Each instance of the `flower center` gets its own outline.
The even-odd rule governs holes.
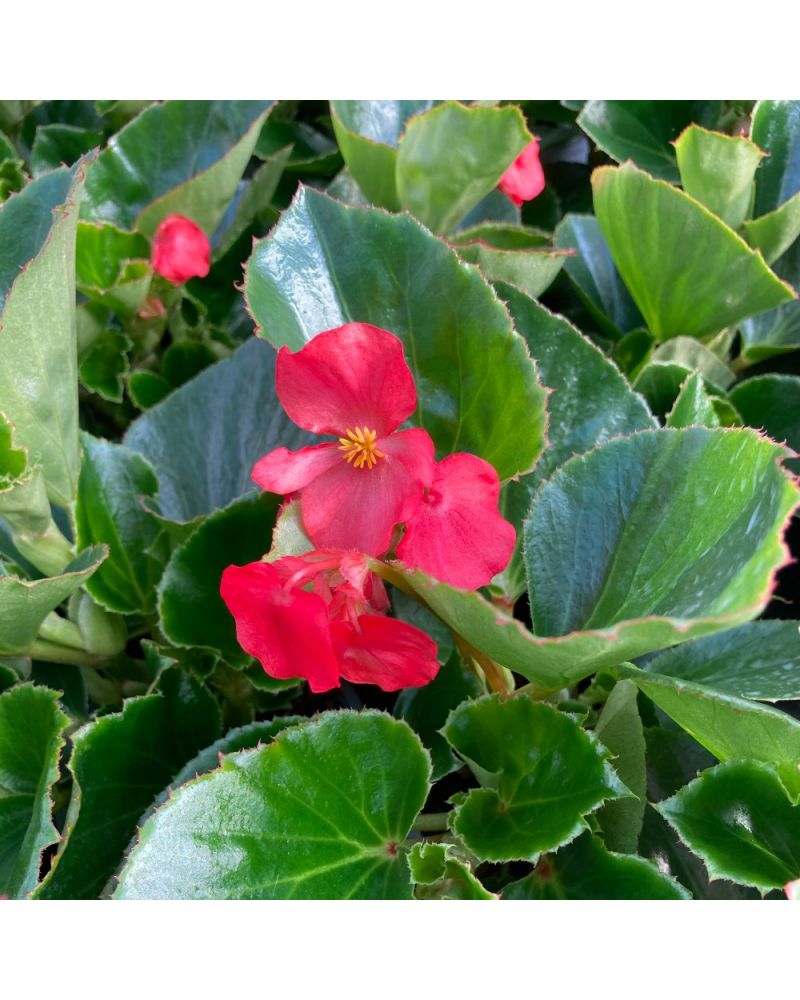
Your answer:
[[[344,452],[343,456],[348,463],[352,463],[354,468],[363,468],[372,469],[377,463],[378,459],[385,457],[383,453],[377,449],[376,444],[377,430],[370,430],[366,427],[356,427],[354,431],[347,428],[346,436],[338,438],[340,442],[339,449]]]

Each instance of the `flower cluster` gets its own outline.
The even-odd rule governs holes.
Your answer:
[[[314,691],[337,685],[340,677],[378,685],[387,690],[426,683],[436,674],[436,644],[415,628],[384,616],[389,607],[381,580],[368,572],[366,557],[396,558],[453,586],[472,590],[485,585],[508,564],[515,544],[515,529],[498,512],[500,482],[493,466],[472,454],[456,453],[436,462],[432,437],[422,428],[398,429],[416,410],[416,388],[399,339],[391,333],[365,323],[352,323],[318,334],[300,351],[279,350],[276,366],[276,394],[289,417],[302,428],[333,439],[292,452],[281,446],[257,461],[252,479],[265,490],[298,500],[304,529],[316,550],[301,557],[226,569],[221,593],[237,622],[238,642],[275,677],[307,676]]]

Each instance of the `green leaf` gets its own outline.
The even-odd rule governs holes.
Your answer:
[[[595,211],[616,265],[653,334],[661,341],[679,335],[702,337],[737,323],[749,316],[797,298],[792,288],[770,271],[759,254],[750,249],[740,237],[689,195],[627,164],[620,168],[598,168],[592,175]]]
[[[615,772],[632,793],[634,797],[611,801],[603,806],[598,815],[606,846],[611,850],[635,855],[643,823],[646,800],[647,770],[645,755],[645,739],[637,705],[638,688],[631,680],[622,680],[617,682],[603,708],[594,731],[598,740],[611,752]]]
[[[482,694],[482,686],[473,672],[466,668],[457,652],[453,652],[432,682],[421,687],[404,689],[398,696],[394,709],[395,716],[404,719],[419,736],[431,755],[433,766],[433,781],[438,780],[461,766],[440,732],[450,712],[463,702]]]
[[[767,155],[756,177],[756,190],[753,216],[758,217],[774,211],[800,191],[800,101],[759,101],[754,109],[751,130],[751,138]]]
[[[504,173],[531,140],[523,115],[518,107],[467,107],[454,101],[449,101],[410,119],[398,149],[396,171],[397,190],[400,206],[410,211],[434,232],[449,232],[486,195],[496,187]]]
[[[270,206],[289,158],[290,148],[281,150],[258,168],[250,179],[240,185],[240,189],[230,206],[213,241],[212,261],[217,262],[228,252],[251,225],[260,224]]]
[[[350,321],[368,322],[400,336],[416,382],[418,398],[414,422],[430,432],[441,456],[457,450],[475,453],[494,465],[502,480],[530,469],[543,447],[545,395],[523,341],[513,332],[507,313],[476,270],[461,263],[455,253],[408,215],[393,217],[377,210],[346,207],[308,188],[303,188],[268,238],[257,242],[246,268],[245,293],[260,334],[278,346],[285,344],[295,351],[320,332]]]
[[[534,703],[523,695],[503,702],[495,694],[461,706],[451,713],[443,732],[450,745],[472,766],[483,788],[470,791],[456,808],[452,828],[480,859],[498,861],[525,859],[535,861],[539,854],[568,842],[588,826],[583,816],[596,810],[602,802],[628,793],[606,761],[606,754],[591,737],[566,715],[543,703]]]
[[[83,185],[83,173],[61,169],[30,183],[23,192],[0,207],[0,325],[2,329],[3,363],[0,369],[0,396],[3,411],[16,425],[17,439],[41,465],[50,501],[67,507],[75,496],[79,467],[77,369],[74,295],[75,291],[74,261],[77,208]]]
[[[644,397],[652,412],[664,421],[675,405],[683,386],[693,373],[686,365],[671,361],[653,361],[646,364],[639,373],[634,384],[636,390]]]
[[[679,178],[673,141],[692,122],[708,127],[715,126],[723,106],[721,101],[639,101],[587,101],[578,116],[577,123],[599,147],[620,163],[631,159],[641,168],[665,180],[677,182]]]
[[[155,586],[161,574],[162,564],[150,551],[161,532],[159,524],[140,502],[140,498],[156,496],[158,485],[155,475],[146,461],[124,446],[107,442],[84,433],[82,441],[84,451],[75,513],[78,543],[81,548],[102,540],[109,545],[109,557],[87,583],[88,592],[107,609],[126,614],[137,612],[149,614],[155,609]]]
[[[23,580],[11,575],[4,575],[0,566],[0,654],[22,652],[31,646],[44,619],[68,597],[86,583],[105,558],[108,550],[103,544],[84,550],[70,563],[61,575],[31,581]]]
[[[585,452],[616,436],[654,427],[655,422],[642,398],[634,392],[615,366],[598,348],[566,320],[553,314],[511,286],[499,284],[497,290],[509,309],[516,331],[525,339],[543,383],[552,390],[547,403],[549,417],[547,446],[532,475],[506,484],[501,499],[504,515],[518,528],[518,545],[510,565],[494,580],[511,602],[525,591],[526,585],[521,553],[522,523],[528,511],[534,490],[552,472],[575,454]]]
[[[165,570],[158,589],[158,606],[161,629],[170,642],[179,646],[199,646],[219,651],[232,663],[246,663],[251,660],[241,649],[236,639],[235,622],[218,593],[223,570],[230,564],[240,565],[259,560],[269,549],[271,536],[280,499],[272,494],[263,493],[244,497],[203,520],[186,542],[175,549]]]
[[[726,363],[719,358],[714,352],[693,338],[679,335],[658,346],[653,355],[653,362],[674,362],[687,368],[697,370],[712,386],[717,392],[721,393],[729,388],[736,377]]]
[[[794,802],[800,799],[800,722],[782,711],[678,678],[661,676],[650,671],[643,672],[631,667],[620,667],[622,671],[663,711],[721,762],[746,759],[774,764]]]
[[[575,255],[565,261],[564,269],[571,280],[584,304],[603,332],[615,339],[643,325],[644,321],[617,270],[597,219],[591,215],[566,214],[553,233],[555,247],[575,249]]]
[[[540,899],[581,899],[672,900],[689,898],[688,893],[678,882],[661,872],[655,864],[640,857],[613,853],[607,849],[599,839],[586,832],[573,842],[560,849],[555,855],[548,855],[528,876],[507,886],[502,893],[503,900]]]
[[[139,234],[125,232],[114,225],[81,221],[77,231],[76,276],[79,289],[92,301],[116,311],[125,316],[133,315],[142,304],[149,290],[152,274],[149,262],[150,248],[147,240]]]
[[[73,752],[68,766],[74,781],[62,843],[50,872],[37,892],[37,899],[95,899],[119,865],[136,828],[137,821],[156,795],[170,782],[187,760],[220,735],[219,708],[209,692],[178,667],[166,670],[158,680],[162,692],[126,701],[122,713],[103,716],[78,730],[73,737]]]
[[[741,226],[748,214],[752,197],[754,177],[764,154],[757,145],[743,136],[732,136],[710,131],[697,125],[690,125],[683,131],[674,144],[681,181],[684,190],[734,230]]]
[[[745,698],[768,701],[800,700],[800,631],[798,622],[772,620],[751,622],[733,629],[687,643],[667,651],[648,661],[646,671],[689,681]]]
[[[768,374],[750,378],[736,386],[730,393],[730,400],[746,424],[752,427],[761,428],[774,440],[788,444],[794,451],[800,451],[800,376]]]
[[[209,234],[213,233],[226,211],[252,153],[262,125],[273,101],[179,101],[152,104],[113,137],[107,148],[101,153],[89,172],[82,217],[98,221],[108,221],[123,229],[136,229],[150,237],[167,214],[176,213],[189,217]]]
[[[745,237],[752,247],[761,251],[767,263],[771,263],[781,257],[795,241],[800,233],[800,192],[776,209],[758,218],[744,223],[743,229]]]
[[[479,242],[458,245],[458,252],[462,259],[478,265],[484,276],[491,281],[503,281],[515,286],[533,298],[538,298],[552,284],[565,262],[572,254],[567,250],[537,249],[519,250],[497,249]]]
[[[280,445],[295,449],[311,443],[312,437],[289,421],[279,403],[274,389],[275,351],[254,337],[234,352],[230,358],[216,363],[149,410],[130,425],[123,443],[149,460],[159,479],[159,512],[170,520],[184,522],[226,506],[253,487],[251,474],[254,463],[267,452]]]
[[[451,844],[427,842],[414,844],[408,856],[408,862],[412,879],[417,884],[416,899],[456,899],[485,900],[498,898],[495,894],[487,891],[473,874],[468,863],[457,856]]]
[[[730,762],[707,771],[671,798],[655,807],[676,830],[683,841],[703,859],[712,878],[726,878],[764,890],[778,888],[800,876],[800,807],[791,805],[776,772],[768,765],[751,762]]]
[[[31,151],[30,159],[32,175],[36,177],[65,165],[71,166],[89,151],[103,143],[103,136],[101,132],[68,124],[54,123],[37,128]]]
[[[684,639],[738,624],[755,616],[768,599],[773,572],[786,558],[780,533],[800,494],[793,482],[779,466],[782,449],[750,430],[691,429],[646,431],[611,442],[561,467],[536,494],[526,524],[525,550],[534,627],[538,635],[564,636],[576,630],[606,629],[624,622],[643,634],[668,624]]]
[[[69,720],[59,708],[57,692],[25,683],[14,687],[0,696],[0,894],[23,899],[37,884],[43,850],[58,840],[58,833],[51,819],[53,804],[51,791],[58,778],[59,753],[64,744],[63,735]]]
[[[124,380],[129,370],[129,353],[133,345],[131,339],[121,330],[113,326],[106,326],[97,330],[90,343],[80,354],[79,373],[81,384],[87,389],[112,402],[120,403],[123,399]],[[79,317],[81,312],[86,307],[79,307]]]
[[[331,119],[339,146],[350,174],[367,197],[374,204],[396,212],[400,210],[396,181],[397,147],[401,135],[409,118],[430,108],[433,101],[404,101],[382,100],[378,101],[331,101]]]
[[[325,714],[315,721],[284,730],[269,746],[225,757],[219,770],[185,785],[147,821],[119,881],[116,898],[368,898],[411,898],[411,883],[402,843],[426,798],[431,765],[417,738],[406,725],[374,710],[359,714],[343,711]]]
[[[702,376],[694,371],[683,384],[670,412],[667,416],[666,423],[667,427],[680,428],[695,426],[719,427],[721,422],[713,404],[712,399],[706,391]]]

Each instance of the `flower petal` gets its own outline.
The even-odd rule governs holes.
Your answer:
[[[364,323],[350,323],[317,335],[299,351],[292,353],[284,346],[278,353],[276,369],[276,392],[287,414],[300,427],[315,432],[343,435],[347,429],[362,427],[377,431],[378,437],[391,432],[413,413],[416,405],[416,391],[412,374],[404,358],[402,342],[392,333]]]
[[[339,622],[331,624],[331,637],[339,662],[342,676],[352,682],[376,685],[386,692],[408,687],[417,687],[429,683],[437,674],[439,668],[436,643],[422,631],[402,621],[374,615],[363,615],[358,618],[359,632],[346,622]]]
[[[384,455],[373,468],[355,468],[340,455],[339,463],[306,485],[300,492],[301,509],[304,527],[316,547],[330,549],[349,549],[375,556],[383,555],[389,548],[394,527],[409,518],[420,504],[424,487],[431,477],[433,466],[433,443],[425,431],[414,429],[396,433],[378,440],[377,445]]]
[[[210,242],[204,231],[189,218],[173,213],[162,220],[153,237],[151,262],[154,270],[175,285],[181,285],[193,277],[205,277],[210,271]]]
[[[502,191],[518,206],[537,197],[545,187],[545,179],[539,156],[539,143],[534,139],[525,148],[506,171],[498,184],[498,188]]]
[[[342,461],[341,453],[335,443],[325,443],[319,445],[308,447],[292,452],[283,447],[275,449],[257,461],[253,469],[252,480],[267,491],[282,495],[288,495],[301,489],[314,479]]]
[[[499,482],[495,469],[488,463],[474,455],[460,453],[449,456],[437,464],[433,485],[408,523],[406,533],[397,548],[397,557],[410,566],[421,569],[443,582],[465,589],[474,589],[488,584],[494,576],[505,568],[513,552],[516,536],[515,528],[500,515],[498,510]]]
[[[320,597],[297,588],[285,589],[281,572],[268,563],[257,562],[241,566],[228,566],[223,573],[220,589],[221,596],[235,619],[237,640],[245,651],[259,660],[268,675],[280,679],[306,677],[313,692],[323,692],[340,685],[338,665],[332,644],[325,603]]]

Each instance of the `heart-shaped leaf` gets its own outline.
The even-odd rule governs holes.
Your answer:
[[[296,350],[318,333],[351,321],[367,322],[400,336],[417,386],[418,399],[414,422],[429,431],[441,456],[454,451],[469,451],[492,463],[502,480],[530,469],[544,446],[544,394],[523,341],[514,333],[508,315],[478,271],[460,262],[454,252],[409,216],[392,217],[379,210],[348,207],[304,187],[268,238],[257,242],[246,268],[245,289],[248,305],[263,337]],[[338,250],[329,252],[333,240]]]
[[[343,711],[325,714],[315,721],[284,730],[269,746],[224,757],[220,769],[185,785],[147,821],[119,880],[116,898],[369,898],[411,898],[411,883],[402,843],[425,800],[430,772],[429,758],[408,726],[381,713]]]
[[[767,765],[750,762],[730,762],[706,771],[670,799],[658,804],[657,809],[675,829],[681,838],[705,863],[711,877],[725,878],[764,890],[783,887],[786,883],[800,876],[800,807],[790,803],[775,771]]]
[[[51,791],[58,778],[58,760],[63,741],[62,735],[69,721],[58,706],[58,694],[46,688],[25,684],[11,688],[0,696],[0,895],[22,898],[30,893],[38,881],[42,851],[59,838],[51,817],[53,805]]]
[[[661,341],[680,335],[705,337],[752,315],[797,298],[794,290],[769,270],[762,257],[700,203],[678,189],[653,178],[629,163],[619,168],[600,167],[592,175],[595,211],[616,265],[652,333]]]

